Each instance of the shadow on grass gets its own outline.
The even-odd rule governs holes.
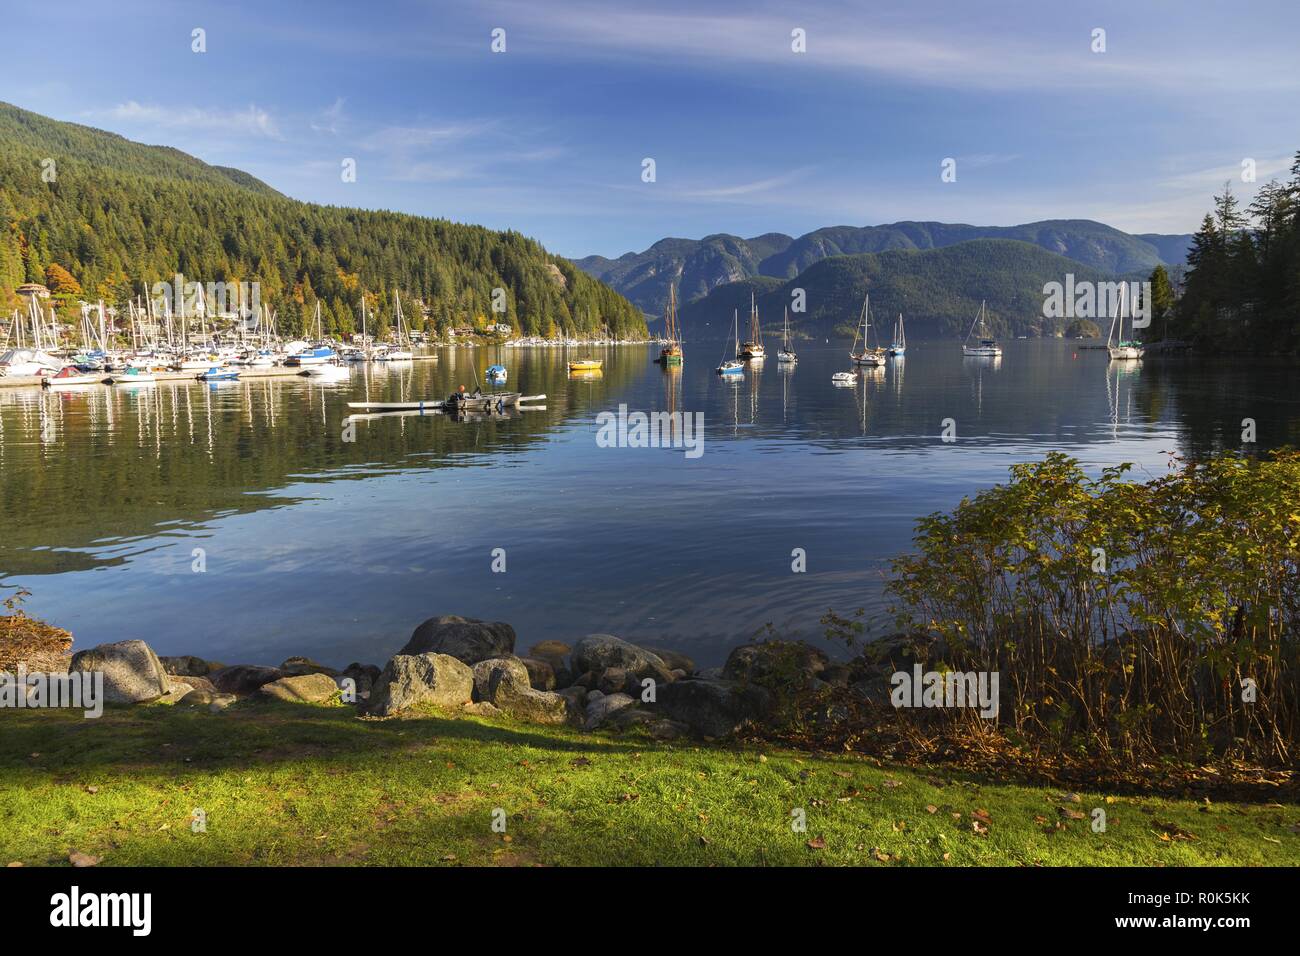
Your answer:
[[[87,720],[77,711],[0,711],[0,772],[19,780],[24,771],[76,771],[104,767],[137,772],[268,767],[310,758],[368,756],[432,745],[476,741],[488,746],[541,749],[561,754],[624,753],[661,749],[667,745],[651,739],[594,737],[571,728],[547,727],[544,732],[527,725],[492,724],[473,717],[443,715],[432,711],[386,720],[362,720],[352,707],[246,701],[219,714],[162,706],[107,708],[101,718]]]

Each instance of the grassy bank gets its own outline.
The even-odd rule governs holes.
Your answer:
[[[654,864],[797,865],[1294,865],[1300,862],[1300,806],[1229,804],[1082,793],[996,783],[938,768],[928,771],[881,765],[864,758],[650,741],[429,712],[406,719],[364,722],[347,708],[284,704],[243,704],[219,716],[157,705],[110,710],[98,721],[67,712],[0,711],[0,863],[66,865],[70,849],[102,858],[102,865],[285,864],[572,865]],[[207,832],[192,833],[189,818],[196,807],[206,811]],[[1107,812],[1106,832],[1093,833],[1090,816],[1098,806]],[[791,830],[793,808],[806,811],[807,832]],[[506,834],[492,832],[492,812],[506,812]]]

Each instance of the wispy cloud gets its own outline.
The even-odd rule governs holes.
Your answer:
[[[106,116],[117,121],[174,130],[194,130],[217,131],[279,139],[280,133],[276,122],[268,111],[252,104],[241,110],[207,109],[193,106],[181,107],[168,107],[144,104],[131,100],[94,115]]]
[[[681,195],[694,199],[737,200],[742,198],[768,194],[790,185],[803,177],[811,168],[805,167],[782,175],[736,184],[715,186],[703,188],[688,188],[680,191]]]
[[[743,15],[684,5],[669,9],[573,3],[557,6],[507,0],[492,6],[498,19],[525,36],[515,48],[536,55],[599,58],[636,56],[687,61],[710,67],[775,64],[883,77],[924,85],[980,90],[1131,88],[1137,82],[1149,90],[1184,91],[1189,88],[1260,91],[1300,89],[1300,76],[1290,55],[1261,51],[1246,70],[1233,48],[1224,46],[1190,57],[1176,46],[1139,46],[1132,36],[1115,38],[1108,53],[1093,53],[1090,31],[1082,28],[1074,38],[1058,33],[1034,38],[996,27],[978,28],[965,17],[917,17],[906,23],[896,10],[862,14],[833,4],[804,3],[792,10],[748,8]],[[806,30],[806,53],[793,53],[791,31],[796,27]]]
[[[344,119],[344,99],[339,96],[331,106],[321,111],[309,125],[313,131],[339,135]]]

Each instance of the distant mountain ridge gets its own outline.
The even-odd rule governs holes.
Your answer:
[[[743,323],[749,312],[751,291],[755,296],[763,329],[770,335],[780,334],[784,310],[795,302],[794,291],[801,288],[807,311],[790,314],[790,327],[797,340],[852,336],[867,291],[878,333],[887,334],[899,312],[905,315],[909,335],[917,339],[964,338],[982,303],[986,301],[991,329],[1000,337],[1052,335],[1063,330],[1069,321],[1043,319],[1043,286],[1071,271],[1079,282],[1114,282],[1116,277],[1020,240],[978,239],[934,249],[898,250],[824,258],[789,280],[757,275],[718,287],[707,296],[685,305],[679,313],[687,342],[720,339],[731,334],[733,313],[738,310]]]
[[[1182,266],[1191,235],[1132,235],[1093,220],[1048,220],[1006,227],[907,221],[877,226],[837,226],[821,228],[797,238],[774,232],[748,239],[719,233],[698,240],[665,238],[640,253],[630,252],[615,259],[592,255],[574,261],[579,268],[613,287],[650,315],[661,315],[670,283],[677,283],[682,302],[691,302],[728,283],[759,276],[788,280],[827,257],[893,251],[938,249],[978,239],[1018,240],[1111,275],[1147,274],[1158,265]]]

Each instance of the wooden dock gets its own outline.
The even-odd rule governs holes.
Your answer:
[[[296,367],[275,366],[269,367],[250,367],[238,367],[240,380],[301,376],[305,374],[304,369]],[[202,372],[192,371],[158,371],[153,373],[155,381],[159,383],[168,382],[197,381]],[[0,388],[40,387],[43,380],[41,376],[0,376]],[[105,384],[114,377],[113,373],[104,373],[100,381]]]

